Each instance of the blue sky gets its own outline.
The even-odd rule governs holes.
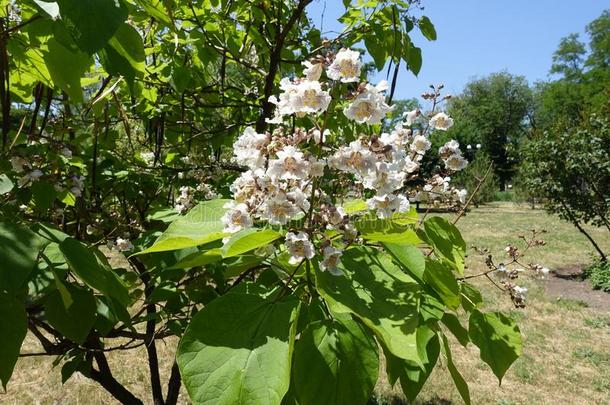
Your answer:
[[[561,38],[571,33],[580,33],[582,41],[587,39],[584,29],[588,23],[599,16],[605,8],[610,8],[610,3],[604,0],[436,0],[423,0],[424,9],[423,14],[428,16],[435,25],[438,35],[437,41],[430,42],[418,34],[411,36],[415,43],[422,48],[423,66],[418,78],[405,70],[401,71],[397,85],[395,99],[416,97],[428,88],[429,84],[444,83],[446,92],[458,94],[470,79],[503,70],[525,76],[530,83],[548,78],[553,53]],[[323,32],[341,31],[342,25],[335,20],[345,11],[341,0],[314,0],[307,10],[314,23],[320,28],[322,10],[326,2],[323,26]],[[385,70],[376,79],[385,79]],[[332,38],[337,33],[329,32],[326,36]]]

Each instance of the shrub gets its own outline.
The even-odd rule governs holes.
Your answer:
[[[589,279],[591,283],[595,289],[599,289],[610,292],[610,262],[598,260],[593,264],[584,270],[583,275],[584,277]]]

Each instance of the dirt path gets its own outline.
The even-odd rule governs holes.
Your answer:
[[[558,269],[551,272],[545,281],[545,288],[548,295],[552,297],[563,298],[582,301],[588,304],[591,308],[603,311],[610,311],[610,293],[592,289],[590,282],[587,280],[582,280],[580,276],[582,272],[581,266],[572,266],[566,268]]]

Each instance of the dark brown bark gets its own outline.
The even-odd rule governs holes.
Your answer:
[[[277,18],[277,34],[275,43],[270,52],[270,60],[268,72],[265,78],[264,95],[262,102],[262,113],[256,125],[256,131],[260,133],[264,132],[267,127],[266,118],[270,118],[273,108],[273,104],[268,101],[274,90],[275,79],[280,67],[281,59],[281,54],[285,40],[291,30],[303,14],[305,7],[314,0],[300,0],[296,7],[293,11],[289,19],[282,29],[281,22],[281,18]]]

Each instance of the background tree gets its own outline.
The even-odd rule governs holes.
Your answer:
[[[448,105],[449,112],[455,119],[456,123],[448,132],[447,136],[452,137],[459,140],[461,144],[481,145],[481,150],[487,154],[494,163],[494,171],[498,178],[500,189],[503,190],[514,174],[518,158],[516,151],[520,143],[527,133],[532,109],[532,93],[524,77],[512,75],[506,72],[492,74],[485,78],[474,80],[467,84],[462,94],[452,98]]]
[[[579,41],[577,35],[573,34],[563,39],[553,57],[552,73],[556,73],[559,77],[553,81],[537,84],[535,91],[536,106],[531,140],[525,144],[523,149],[524,161],[519,177],[532,195],[542,198],[547,210],[574,224],[590,241],[602,259],[606,261],[606,254],[581,225],[588,224],[607,228],[610,232],[609,219],[610,195],[610,143],[607,114],[610,109],[610,73],[608,67],[610,48],[610,13],[607,9],[602,15],[587,25],[586,30],[590,37],[588,47]]]

